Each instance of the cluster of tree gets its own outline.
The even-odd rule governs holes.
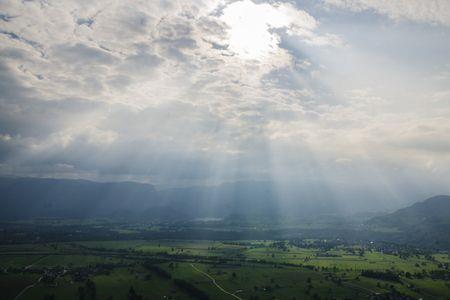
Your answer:
[[[433,279],[439,279],[446,280],[450,280],[450,271],[448,270],[433,270],[429,272],[430,277]]]
[[[262,248],[266,247],[266,244],[264,243],[246,242],[237,242],[223,241],[222,244],[229,245],[244,246],[254,248]]]
[[[294,246],[299,248],[314,249],[318,249],[324,252],[335,249],[339,246],[347,246],[351,245],[346,241],[337,239],[312,239],[314,240],[309,239],[299,240],[295,239],[293,240],[289,240],[288,243],[289,245]]]
[[[201,300],[209,300],[209,297],[203,291],[199,289],[195,286],[187,281],[180,279],[174,279],[173,281],[176,286],[177,286],[188,294],[194,298]]]
[[[373,300],[413,300],[416,298],[413,298],[398,291],[394,289],[387,293],[386,293],[374,295],[372,297]]]
[[[144,298],[141,295],[137,294],[133,287],[134,286],[131,286],[128,293],[128,300],[141,300]]]
[[[364,270],[361,272],[361,276],[377,279],[390,281],[399,282],[400,282],[400,278],[399,278],[398,274],[395,273],[391,271],[382,271],[368,270]]]
[[[160,267],[147,262],[144,262],[143,265],[145,268],[149,270],[166,279],[171,279],[172,277],[172,275],[168,272]]]
[[[326,252],[319,252],[315,253],[315,256],[318,257],[340,257],[342,256],[337,254]]]
[[[81,285],[78,289],[78,296],[79,300],[95,300],[97,295],[96,290],[96,286],[94,282],[89,279],[86,282],[84,287],[82,286]]]
[[[112,270],[116,268],[125,266],[125,264],[121,263],[98,263],[98,264],[74,268],[69,270],[69,272],[68,272],[71,276],[73,281],[76,282],[82,282],[89,278],[90,276],[97,275],[109,275],[112,271]]]
[[[273,248],[276,248],[283,251],[288,251],[288,245],[283,241],[278,241],[276,242],[271,243],[273,244],[268,245]]]

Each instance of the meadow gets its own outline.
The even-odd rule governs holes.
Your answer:
[[[112,241],[87,241],[56,243],[0,245],[0,265],[3,271],[0,277],[0,288],[4,291],[2,299],[375,299],[402,299],[448,299],[450,292],[450,282],[448,276],[449,254],[445,252],[430,252],[397,250],[391,246],[381,245],[346,245],[332,241],[310,240],[250,240],[228,241],[200,240],[116,240]]]

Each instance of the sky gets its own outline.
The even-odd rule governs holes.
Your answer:
[[[142,1],[49,1],[15,1],[1,0],[0,5],[0,175],[91,179],[102,181],[131,180],[165,186],[210,185],[236,181],[267,180],[283,183],[317,182],[342,191],[353,188],[384,191],[394,198],[402,198],[406,192],[416,191],[425,194],[450,193],[450,0],[409,0],[229,1],[218,0]]]

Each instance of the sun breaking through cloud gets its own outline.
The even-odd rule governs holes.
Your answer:
[[[401,1],[394,3],[383,1],[230,1],[200,1],[94,1],[1,1],[0,6],[0,171],[4,175],[88,178],[103,180],[136,180],[165,185],[210,184],[240,180],[313,181],[322,182],[336,190],[352,187],[362,187],[388,191],[393,198],[414,189],[448,191],[446,179],[450,174],[449,114],[450,58],[450,34],[447,10],[448,1]]]

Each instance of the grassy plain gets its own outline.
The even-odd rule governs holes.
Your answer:
[[[44,274],[51,274],[52,282],[40,281],[20,295],[19,299],[45,299],[53,295],[55,299],[80,299],[79,288],[85,287],[87,278],[95,284],[95,299],[129,299],[130,287],[144,299],[196,299],[192,293],[176,285],[174,279],[185,280],[212,299],[368,299],[378,295],[397,293],[416,299],[448,299],[450,292],[450,282],[444,278],[434,279],[429,275],[436,271],[448,270],[444,266],[450,263],[449,254],[441,252],[431,254],[411,254],[404,257],[396,253],[384,253],[376,249],[366,248],[362,252],[360,246],[305,247],[288,241],[241,241],[134,240],[130,241],[91,241],[29,245],[13,245],[0,247],[0,262],[3,272],[0,276],[0,287],[3,292],[2,299],[14,299],[26,287],[36,282]],[[361,276],[363,270],[398,273],[399,281]],[[82,280],[76,280],[75,272],[84,272],[88,275]],[[159,270],[165,271],[169,276],[162,274]],[[149,262],[156,270],[148,267]]]

